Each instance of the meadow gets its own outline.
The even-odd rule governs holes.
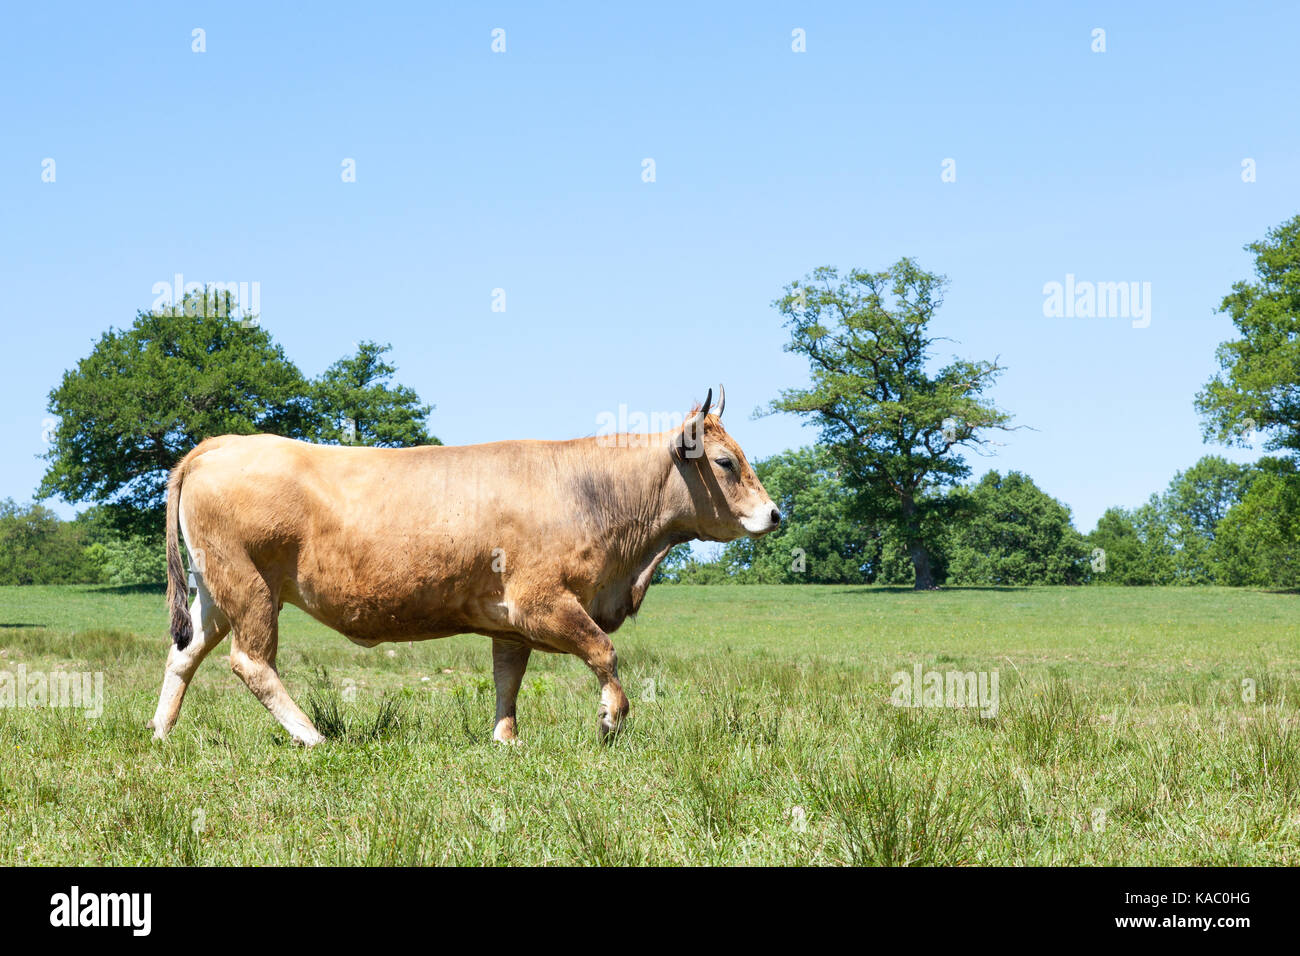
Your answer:
[[[156,703],[168,642],[159,588],[0,587],[0,671],[103,673],[104,711],[96,720],[67,708],[0,707],[0,864],[778,864],[825,865],[1300,864],[1300,595],[1216,588],[1064,588],[911,590],[844,586],[658,586],[652,588],[639,617],[613,635],[632,712],[628,727],[608,745],[598,741],[596,681],[577,659],[534,653],[519,701],[520,744],[494,745],[490,643],[477,635],[364,650],[289,607],[281,616],[280,670],[288,688],[329,740],[311,751],[296,747],[229,669],[227,640],[202,665],[171,738],[155,743],[144,726]],[[892,676],[919,663],[925,671],[999,672],[997,716],[951,707],[900,708],[891,703]]]

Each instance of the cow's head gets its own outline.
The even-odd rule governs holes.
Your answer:
[[[720,385],[717,408],[713,409],[711,388],[703,405],[692,410],[674,439],[673,450],[679,472],[685,479],[693,507],[697,534],[707,540],[730,541],[747,534],[758,536],[772,531],[779,525],[780,513],[762,485],[743,452],[723,427],[720,420],[725,404],[725,393]]]

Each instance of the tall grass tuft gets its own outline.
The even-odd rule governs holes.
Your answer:
[[[1015,750],[1030,763],[1044,763],[1055,754],[1076,757],[1084,755],[1095,743],[1096,736],[1091,714],[1067,681],[1055,678],[1044,687],[1033,691],[1026,687],[1024,692],[1031,695],[1023,709],[1017,710],[1010,721],[1010,740]]]
[[[620,819],[610,817],[607,811],[585,812],[569,800],[563,804],[564,829],[568,838],[569,852],[576,864],[587,866],[641,866],[647,862],[647,848],[639,843],[639,830]]]
[[[365,743],[384,739],[399,733],[412,721],[409,702],[400,696],[387,693],[380,698],[375,711],[367,717],[357,705],[345,702],[339,689],[330,678],[327,668],[319,667],[307,702],[309,715],[317,728],[326,738],[356,743]]]
[[[892,866],[923,866],[958,865],[972,861],[973,853],[969,838],[983,798],[963,780],[952,779],[944,781],[934,774],[907,775],[885,762],[839,774],[831,770],[816,791],[820,802],[833,821],[835,834],[846,861],[853,865]]]

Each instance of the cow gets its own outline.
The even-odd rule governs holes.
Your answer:
[[[288,694],[277,673],[278,613],[286,601],[362,646],[477,633],[491,638],[496,699],[494,741],[516,740],[516,699],[531,651],[574,654],[599,680],[599,738],[618,732],[630,708],[617,675],[617,654],[608,636],[639,609],[658,564],[674,546],[695,539],[724,542],[778,528],[780,514],[738,445],[720,424],[726,396],[721,386],[715,413],[712,388],[679,427],[653,435],[598,436],[566,441],[506,441],[468,446],[392,448],[317,445],[271,435],[229,435],[205,440],[186,455],[169,475],[166,508],[167,597],[172,638],[157,710],[148,725],[161,740],[175,725],[187,685],[205,656],[232,630],[230,666],[297,743],[313,747],[324,738]],[[190,606],[177,529],[191,556],[197,594]]]

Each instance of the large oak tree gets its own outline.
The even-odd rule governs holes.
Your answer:
[[[339,416],[354,415],[362,420],[356,442],[389,445],[435,443],[423,424],[428,410],[409,389],[387,385],[394,368],[380,361],[385,348],[364,342],[356,359],[343,359],[316,382],[308,381],[268,332],[255,321],[234,319],[231,301],[217,302],[214,293],[188,295],[178,308],[139,313],[129,329],[110,328],[50,393],[48,409],[58,420],[46,458],[49,465],[36,494],[43,499],[56,495],[71,503],[100,503],[115,529],[127,535],[161,532],[168,472],[183,456],[205,438],[226,434],[270,433],[316,441],[339,441]]]
[[[951,498],[926,492],[964,479],[970,471],[958,451],[988,443],[981,434],[991,429],[1009,429],[1010,415],[996,408],[985,394],[1003,368],[995,361],[954,360],[931,374],[928,367],[936,339],[928,328],[943,300],[946,278],[920,269],[914,261],[905,257],[883,273],[855,269],[843,276],[833,267],[823,267],[785,289],[785,295],[774,303],[784,317],[791,336],[785,350],[806,356],[810,364],[811,387],[783,390],[770,409],[803,415],[820,428],[821,440],[834,457],[846,485],[854,491],[857,517],[873,526],[883,521],[891,523],[905,543],[914,569],[917,590],[936,586],[926,530],[944,517],[931,512],[951,507]]]

